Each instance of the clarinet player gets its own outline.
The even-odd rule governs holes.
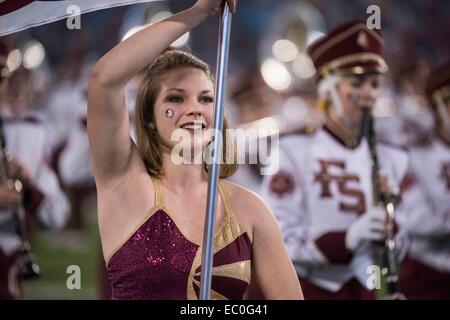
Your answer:
[[[318,104],[325,113],[326,122],[323,128],[312,134],[293,134],[283,137],[280,141],[279,171],[275,175],[266,177],[263,182],[263,198],[267,200],[281,227],[288,250],[302,284],[305,299],[335,300],[344,299],[356,300],[377,298],[377,293],[369,278],[370,267],[378,265],[372,256],[373,242],[382,241],[386,238],[387,213],[382,206],[374,205],[370,148],[361,135],[361,122],[363,111],[366,107],[372,108],[379,97],[383,78],[389,69],[383,57],[384,42],[379,31],[368,29],[365,22],[353,21],[338,27],[311,45],[308,50],[317,71]],[[402,191],[403,201],[408,197],[402,189],[408,170],[408,156],[403,150],[384,144],[376,144],[383,176],[383,185],[393,191]],[[404,210],[406,204],[398,205],[398,211]],[[402,243],[397,242],[398,249],[403,248]]]

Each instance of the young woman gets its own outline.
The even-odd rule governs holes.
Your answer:
[[[212,125],[214,83],[209,67],[193,55],[176,51],[165,51],[172,42],[219,11],[224,0],[199,0],[194,6],[161,22],[146,28],[120,44],[103,57],[97,64],[89,86],[88,130],[92,154],[93,169],[97,188],[99,223],[103,251],[113,291],[113,299],[197,299],[199,294],[203,232],[205,216],[208,180],[204,164],[176,164],[171,154],[176,144],[170,137],[176,129],[193,136],[201,131],[206,132]],[[238,186],[221,180],[219,187],[220,194],[215,241],[212,292],[212,299],[242,299],[251,279],[257,281],[267,299],[302,299],[301,288],[284,246],[281,234],[269,209],[258,196]],[[145,68],[149,69],[138,96],[136,108],[136,144],[130,139],[128,111],[125,105],[124,90],[126,83]],[[221,178],[229,177],[235,170],[235,165],[222,165]],[[236,11],[236,0],[228,0],[232,10]],[[205,134],[201,145],[204,149],[209,142]]]

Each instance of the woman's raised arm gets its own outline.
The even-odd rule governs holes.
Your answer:
[[[120,177],[130,169],[133,158],[137,156],[129,135],[129,123],[128,112],[125,104],[124,91],[125,86],[132,78],[158,58],[158,56],[176,40],[190,30],[218,11],[224,0],[199,0],[194,6],[167,19],[144,29],[119,44],[104,56],[96,65],[89,85],[88,104],[88,132],[92,155],[93,170],[97,183],[114,179]],[[236,5],[236,0],[228,0],[234,12]]]

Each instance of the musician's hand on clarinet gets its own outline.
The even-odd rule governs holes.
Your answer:
[[[345,241],[347,249],[354,251],[359,245],[363,241],[381,241],[385,239],[386,235],[386,223],[387,215],[385,209],[381,207],[374,207],[370,209],[353,223],[348,230],[346,236]]]
[[[219,12],[220,9],[225,0],[198,0],[195,6],[201,10],[203,12],[207,12],[208,16],[212,16]],[[226,1],[230,7],[231,11],[234,13],[236,12],[237,4],[237,0],[226,0]]]
[[[8,186],[4,185],[0,185],[0,208],[9,208],[15,206],[19,204],[21,200],[21,194],[15,190],[9,188]]]

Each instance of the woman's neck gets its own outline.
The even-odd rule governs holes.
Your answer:
[[[359,124],[351,124],[346,121],[338,116],[333,108],[329,108],[329,109],[326,115],[328,124],[329,122],[335,125],[330,125],[330,129],[337,132],[333,132],[339,135],[340,138],[347,142],[359,140],[360,132]]]
[[[162,179],[170,184],[172,189],[176,192],[180,193],[187,189],[192,190],[195,185],[195,187],[200,186],[207,186],[208,181],[206,176],[204,170],[203,164],[178,164],[173,161],[171,155],[168,151],[163,151],[163,169],[164,175]]]

